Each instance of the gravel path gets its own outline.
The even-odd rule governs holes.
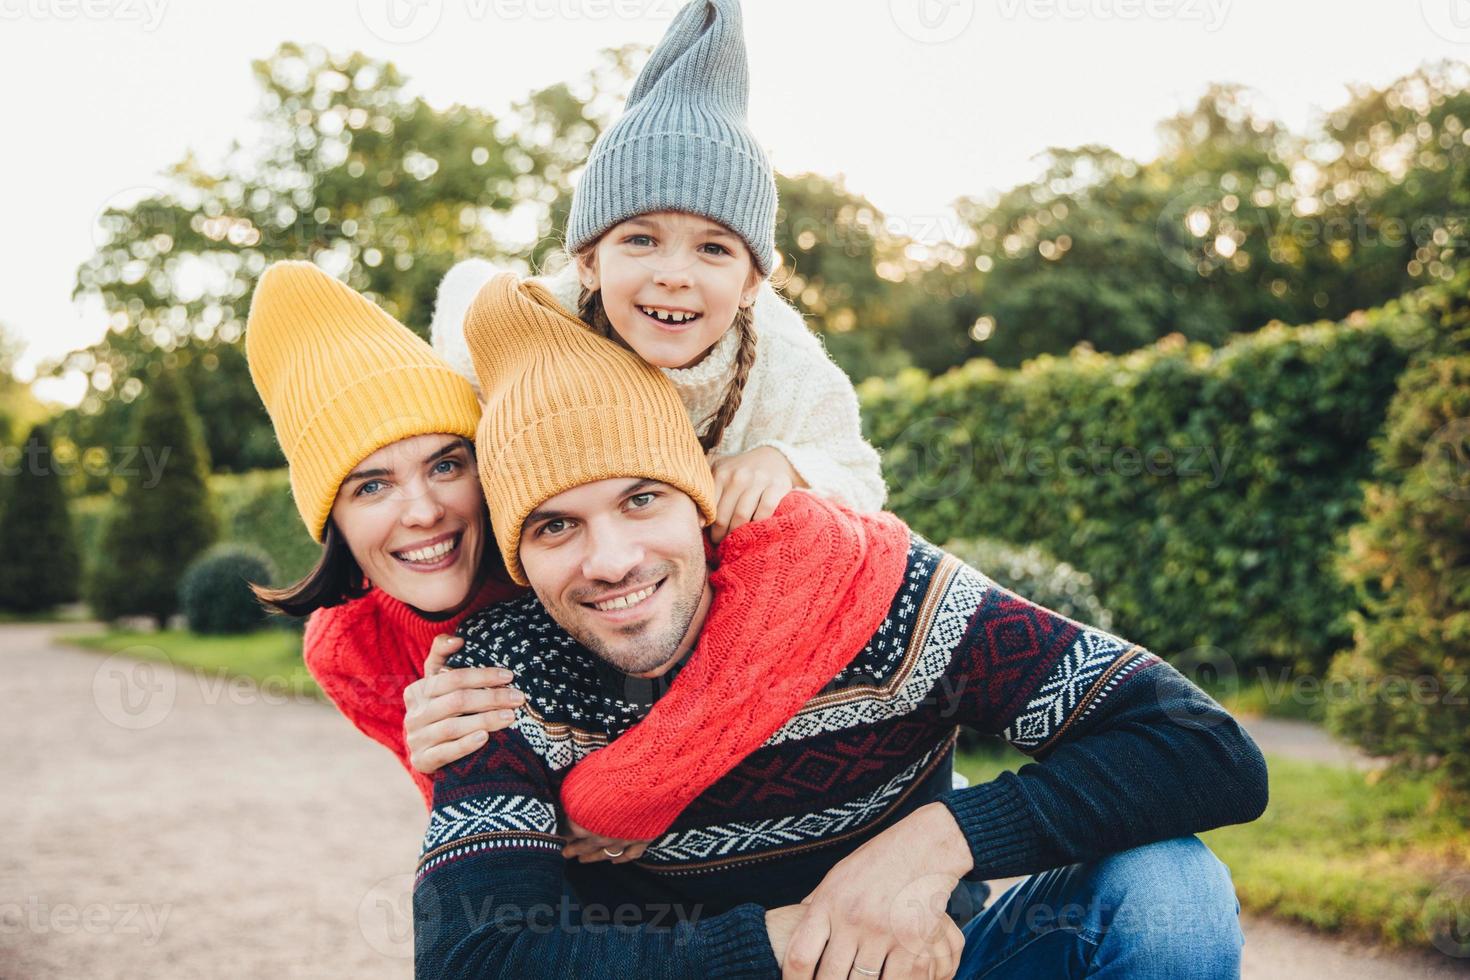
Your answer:
[[[1,823],[6,843],[0,851],[0,979],[13,980],[144,978],[408,978],[412,975],[409,888],[425,814],[418,795],[389,753],[357,733],[328,705],[268,687],[56,646],[50,637],[78,627],[0,625],[0,744]],[[1340,980],[1470,976],[1470,964],[1402,954],[1380,955],[1370,948],[1269,921],[1247,919],[1246,980]]]

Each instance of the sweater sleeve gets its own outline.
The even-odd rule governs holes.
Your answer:
[[[880,511],[886,496],[879,455],[863,436],[857,394],[846,374],[830,359],[819,339],[808,330],[799,313],[766,283],[755,303],[758,328],[757,365],[752,378],[753,410],[743,451],[769,445],[781,451],[812,491],[860,512]]]
[[[364,632],[372,632],[367,616],[357,615],[353,603],[318,610],[308,619],[303,640],[303,656],[309,672],[327,696],[360,731],[389,749],[405,768],[429,806],[432,796],[432,780],[412,767],[405,739],[403,688],[418,678],[388,673],[371,665],[378,662],[377,642],[364,647]]]
[[[492,734],[484,747],[433,775],[433,805],[418,866],[414,890],[415,975],[418,980],[445,978],[621,978],[775,977],[779,975],[760,906],[748,903],[716,916],[688,920],[666,930],[621,922],[606,910],[583,906],[570,915],[562,903],[566,890],[554,786],[550,770],[530,744],[543,729],[535,711],[523,705],[513,727]],[[489,666],[495,662],[467,645],[451,662],[451,666]]]
[[[1143,648],[1040,607],[965,568],[983,593],[958,647],[949,679],[959,722],[1000,737],[1037,760],[986,783],[952,792],[943,798],[970,844],[975,867],[966,877],[977,880],[1027,874],[1229,824],[1249,822],[1262,815],[1268,800],[1267,768],[1259,749],[1229,713],[1169,664]]]

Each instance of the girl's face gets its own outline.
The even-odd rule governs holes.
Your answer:
[[[342,483],[330,513],[363,573],[373,584],[391,596],[424,613],[441,613],[455,611],[472,597],[487,535],[483,496],[473,462],[471,443],[457,435],[425,434],[394,442],[365,458]]]
[[[733,324],[737,309],[753,304],[762,279],[740,237],[715,221],[682,212],[662,211],[641,215],[618,224],[603,235],[594,246],[578,256],[579,275],[585,288],[600,290],[603,308],[620,338],[646,362],[658,367],[683,368],[696,364]]]

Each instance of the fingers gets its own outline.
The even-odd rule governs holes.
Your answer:
[[[782,980],[812,980],[830,935],[830,924],[825,910],[818,906],[810,906],[795,930],[788,945],[785,960],[782,965]]]
[[[450,655],[460,650],[463,645],[463,639],[457,636],[445,634],[440,634],[435,636],[431,644],[430,652],[425,662],[424,677],[430,677],[446,669],[446,662]]]
[[[856,938],[852,930],[839,930],[829,936],[821,954],[815,980],[845,980],[853,974],[853,965],[862,965],[871,968],[872,957],[864,959],[858,957]],[[881,965],[882,956],[878,956],[875,961]]]
[[[452,741],[439,743],[419,752],[411,753],[410,762],[417,771],[430,774],[472,753],[485,744],[489,737],[487,731],[482,730],[473,732]]]
[[[410,733],[421,732],[443,720],[462,715],[475,715],[493,711],[518,709],[525,701],[523,693],[512,687],[493,687],[461,686],[437,694],[414,699],[416,702],[405,715],[405,729]]]

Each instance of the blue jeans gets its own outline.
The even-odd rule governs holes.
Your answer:
[[[1228,870],[1200,839],[1189,835],[1116,853],[1093,862],[1075,864],[1035,874],[1014,885],[964,927],[965,945],[956,980],[1031,978],[1061,978],[1207,980],[1239,977],[1243,937],[1238,921],[1239,906]]]

